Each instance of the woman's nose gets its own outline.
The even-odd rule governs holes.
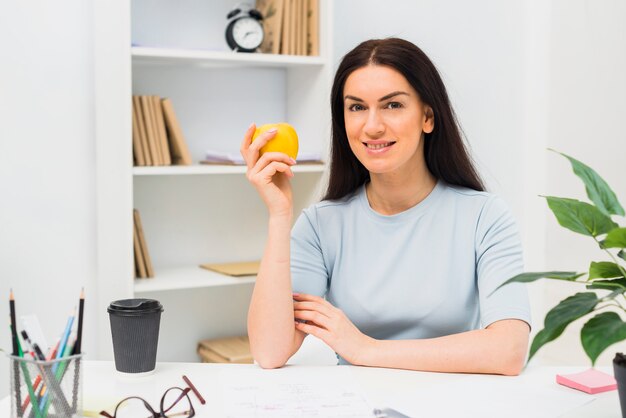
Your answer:
[[[384,134],[385,128],[383,121],[380,114],[377,110],[374,110],[369,112],[364,129],[366,135],[372,138],[376,138],[381,136]]]

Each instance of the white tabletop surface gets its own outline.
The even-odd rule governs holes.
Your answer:
[[[513,377],[482,375],[435,373],[388,369],[345,366],[306,366],[296,365],[285,367],[298,368],[298,376],[320,375],[319,370],[328,367],[349,367],[350,374],[358,389],[371,405],[378,407],[394,407],[412,416],[435,417],[461,416],[468,417],[519,417],[523,416],[542,417],[560,416],[570,418],[621,418],[617,391],[591,395],[562,386],[555,382],[555,375],[585,371],[584,367],[530,367],[519,376]],[[157,406],[161,395],[166,388],[176,385],[183,386],[182,374],[187,375],[206,399],[206,405],[202,405],[192,396],[198,417],[226,417],[220,378],[223,374],[260,369],[254,365],[235,365],[191,363],[159,363],[153,375],[139,377],[129,377],[116,372],[112,362],[86,361],[84,369],[83,399],[86,408],[97,409],[109,407],[117,401],[129,395],[139,395]],[[8,396],[0,401],[0,416],[9,417],[10,400]],[[611,373],[610,368],[601,368],[604,372]]]

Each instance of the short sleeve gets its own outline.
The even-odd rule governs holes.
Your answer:
[[[510,278],[524,272],[522,247],[517,226],[513,217],[504,201],[498,197],[492,196],[485,204],[479,217],[476,234],[476,268],[479,297],[481,326],[485,327],[497,321],[505,319],[519,319],[531,324],[529,303],[527,290],[524,284],[516,283],[506,285],[494,292],[496,288]]]
[[[315,226],[317,225],[317,218],[313,207],[302,212],[295,224],[292,230],[291,237],[291,272],[292,288],[294,292],[310,294],[320,296],[325,296],[328,289],[328,271],[325,265],[318,230]]]

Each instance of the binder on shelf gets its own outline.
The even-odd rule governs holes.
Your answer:
[[[166,128],[169,141],[169,147],[171,154],[171,160],[174,165],[191,165],[192,161],[191,156],[178,120],[174,111],[172,103],[168,97],[161,100],[161,104]]]
[[[144,277],[150,278],[154,277],[154,272],[151,260],[147,246],[141,221],[140,215],[138,210],[134,209],[133,212],[134,222],[138,239],[140,250],[141,255],[145,266],[146,276]]]
[[[148,143],[153,165],[162,165],[162,162],[160,152],[160,147],[159,147],[156,139],[155,126],[152,115],[153,115],[151,104],[151,101],[148,96],[140,96],[140,101],[144,116],[144,120],[146,128]]]
[[[170,152],[166,130],[162,106],[161,103],[161,98],[157,96],[151,96],[152,103],[152,107],[154,111],[154,115],[159,146],[161,151],[162,161],[164,165],[172,165],[171,159]]]
[[[149,146],[147,135],[147,129],[145,123],[145,119],[143,114],[143,110],[139,96],[133,96],[133,107],[137,115],[137,119],[138,131],[140,139],[141,147],[141,151],[144,157],[145,165],[149,166],[153,165],[153,162]]]
[[[281,26],[282,24],[281,39],[280,54],[290,54],[290,26],[289,22],[291,15],[292,0],[284,0],[284,8]]]
[[[307,15],[308,19],[307,26],[307,55],[312,56],[319,56],[319,0],[308,0],[307,2],[309,11]]]
[[[264,53],[279,54],[280,52],[282,31],[282,23],[285,0],[256,0],[256,9],[260,11],[263,17],[263,22],[265,37],[260,49]]]
[[[302,18],[303,0],[294,0],[295,2],[294,20],[295,36],[294,35],[295,48],[294,55],[302,55]]]
[[[137,229],[137,224],[133,221],[134,226],[133,229],[133,240],[134,250],[135,272],[135,278],[146,278],[147,276],[145,265],[144,257],[141,248],[141,243],[140,245]]]
[[[249,340],[247,336],[242,336],[238,337],[232,337],[217,339],[203,340],[198,343],[197,350],[202,362],[211,363],[234,363],[253,364],[253,358],[250,349]]]
[[[146,166],[139,130],[137,115],[137,110],[134,104],[134,100],[133,99],[132,108],[132,136],[133,148],[134,164],[137,166]]]

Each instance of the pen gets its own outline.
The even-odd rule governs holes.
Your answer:
[[[396,410],[391,408],[387,408],[381,409],[375,408],[373,412],[375,418],[412,418],[408,416],[401,413]]]
[[[22,329],[21,334],[22,336],[26,342],[33,350],[38,360],[45,361],[46,359],[40,347],[35,343],[31,341],[26,331]]]

